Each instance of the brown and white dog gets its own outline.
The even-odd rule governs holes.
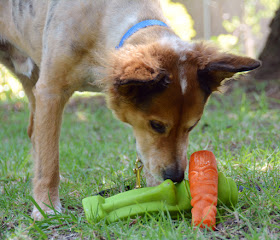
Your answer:
[[[27,131],[33,145],[35,166],[34,187],[34,198],[42,209],[49,213],[52,211],[43,203],[50,204],[49,195],[54,207],[60,212],[61,207],[58,188],[59,184],[59,138],[64,106],[75,91],[93,91],[100,90],[106,93],[109,106],[120,120],[131,125],[137,142],[137,151],[144,164],[148,185],[155,185],[168,178],[178,182],[182,181],[187,164],[186,153],[189,133],[200,120],[206,101],[212,92],[218,90],[223,80],[232,76],[237,72],[253,70],[261,64],[257,60],[220,52],[215,48],[202,43],[192,43],[183,41],[168,27],[155,25],[144,28],[131,35],[120,49],[115,49],[123,36],[132,26],[144,20],[154,19],[166,22],[158,0],[7,0],[0,2],[0,61],[16,75],[21,82],[30,103],[30,122]],[[32,215],[37,220],[42,217],[35,207]]]

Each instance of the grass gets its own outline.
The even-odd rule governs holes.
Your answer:
[[[244,188],[239,194],[239,201],[237,207],[232,211],[225,209],[224,217],[220,221],[217,232],[209,232],[193,229],[190,225],[190,219],[186,217],[175,220],[170,219],[168,214],[160,213],[154,216],[138,218],[114,223],[107,226],[103,221],[95,225],[90,225],[86,222],[81,203],[82,199],[107,188],[115,188],[111,195],[124,190],[126,185],[133,187],[134,182],[133,165],[136,157],[134,140],[131,129],[127,126],[114,119],[111,112],[104,106],[102,98],[75,98],[65,110],[60,149],[61,159],[61,173],[63,177],[60,188],[60,196],[65,212],[35,223],[30,217],[32,209],[32,160],[30,154],[31,145],[26,133],[26,128],[28,120],[28,108],[26,100],[4,102],[0,103],[0,219],[0,239],[43,239],[47,238],[60,239],[182,239],[280,239],[280,173],[279,169],[280,157],[279,147],[280,143],[280,114],[279,101],[270,99],[265,95],[266,84],[257,84],[253,91],[245,91],[244,87],[235,84],[234,90],[224,96],[216,95],[211,98],[206,108],[205,113],[201,121],[191,134],[188,155],[197,150],[206,149],[213,151],[218,161],[218,168]]]

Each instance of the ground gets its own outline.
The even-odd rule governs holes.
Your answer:
[[[280,157],[279,145],[280,139],[280,81],[257,82],[252,80],[244,80],[240,83],[234,82],[227,93],[211,97],[201,121],[191,134],[188,157],[195,151],[206,149],[214,153],[218,161],[218,169],[234,179],[240,188],[238,205],[235,210],[223,209],[223,217],[218,219],[217,231],[209,232],[193,229],[190,225],[190,219],[186,214],[173,221],[166,212],[150,217],[141,217],[108,225],[103,222],[91,225],[86,222],[81,202],[83,198],[108,188],[112,188],[109,196],[125,190],[126,186],[133,188],[135,179],[132,169],[136,157],[135,150],[135,142],[130,128],[116,120],[105,106],[105,102],[103,96],[85,97],[77,96],[71,100],[65,111],[61,139],[61,173],[62,177],[60,194],[64,212],[36,223],[29,217],[32,209],[32,159],[30,153],[31,145],[26,133],[28,118],[28,108],[26,100],[4,102],[0,102],[0,226],[0,239],[38,239],[42,238],[59,239],[200,239],[280,239],[280,233],[280,173],[279,169]]]

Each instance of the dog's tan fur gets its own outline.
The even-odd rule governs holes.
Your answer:
[[[59,177],[59,138],[64,106],[75,91],[89,91],[102,90],[107,94],[108,104],[120,120],[131,125],[137,142],[137,151],[144,163],[148,185],[155,185],[166,178],[181,181],[187,164],[186,155],[189,131],[200,119],[206,102],[210,94],[218,89],[224,79],[232,76],[236,72],[253,69],[259,66],[258,62],[249,58],[220,53],[217,49],[204,44],[183,42],[170,28],[157,26],[148,27],[137,32],[128,39],[120,50],[114,49],[126,31],[135,24],[146,19],[157,19],[166,22],[157,0],[47,0],[10,0],[0,2],[0,61],[12,71],[21,81],[30,102],[30,119],[28,133],[33,145],[35,166],[34,187],[34,198],[43,210],[50,212],[44,203],[49,204],[49,195],[54,207],[60,212],[61,207],[58,193]],[[36,220],[41,218],[38,209],[34,208],[33,215]]]

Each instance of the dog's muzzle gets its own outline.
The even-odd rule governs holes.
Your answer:
[[[176,167],[169,167],[163,171],[163,178],[164,180],[169,179],[173,181],[174,182],[178,182],[178,183],[183,181],[184,179],[184,170],[180,168]]]

